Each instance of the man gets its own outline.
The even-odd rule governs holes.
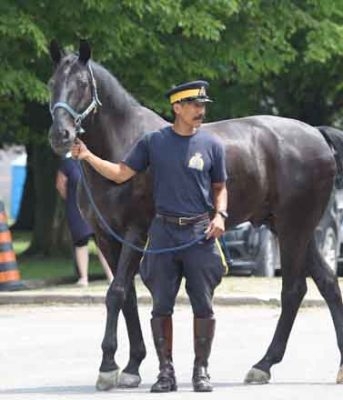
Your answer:
[[[224,231],[227,203],[225,156],[224,149],[219,139],[200,128],[205,112],[205,104],[211,101],[205,92],[209,84],[205,81],[193,81],[173,88],[167,93],[175,117],[173,125],[144,135],[136,144],[121,163],[113,163],[103,160],[91,153],[81,141],[75,144],[72,149],[73,157],[85,160],[102,175],[118,183],[126,181],[149,166],[153,176],[156,215],[149,230],[148,249],[170,248],[198,239],[197,243],[187,249],[159,254],[146,253],[142,259],[140,271],[142,279],[152,294],[153,304],[151,324],[155,347],[159,360],[160,371],[157,381],[151,388],[151,392],[168,392],[177,390],[176,381],[172,357],[172,316],[177,294],[183,277],[186,281],[186,289],[192,306],[194,317],[194,346],[195,356],[192,380],[194,391],[201,392],[213,391],[207,371],[208,361],[214,335],[215,322],[212,304],[214,289],[221,281],[226,265],[217,239]]]

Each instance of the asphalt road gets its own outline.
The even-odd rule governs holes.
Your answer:
[[[215,389],[213,393],[201,394],[193,392],[190,381],[193,357],[191,333],[192,329],[190,307],[181,305],[176,308],[174,318],[174,358],[179,387],[179,392],[164,395],[168,400],[173,399],[262,399],[341,399],[343,387],[335,384],[339,358],[332,322],[326,308],[305,308],[301,310],[293,330],[284,361],[273,368],[271,384],[247,386],[242,383],[246,372],[264,353],[271,339],[279,313],[279,307],[253,306],[217,307],[217,333],[210,361],[210,370]],[[134,390],[113,389],[109,392],[97,392],[94,387],[101,355],[100,349],[105,319],[105,309],[103,305],[65,306],[0,306],[0,398],[9,399],[104,399],[150,399],[154,396],[148,391],[157,374],[157,362],[150,334],[150,307],[145,305],[140,307],[144,335],[149,353],[141,367],[142,385]],[[128,346],[124,322],[121,318],[119,326],[119,347],[117,362],[124,367],[127,358]]]

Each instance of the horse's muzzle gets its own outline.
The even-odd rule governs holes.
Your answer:
[[[57,155],[62,156],[66,154],[70,149],[75,139],[75,135],[71,135],[67,132],[56,132],[51,127],[49,131],[48,138],[49,142],[52,149]]]

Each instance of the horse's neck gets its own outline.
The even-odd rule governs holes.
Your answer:
[[[87,133],[85,137],[89,148],[96,154],[105,159],[118,162],[128,150],[139,134],[139,118],[136,117],[139,112],[140,106],[121,86],[115,78],[106,70],[95,63],[94,68],[94,73],[97,84],[98,95],[102,104],[97,111],[92,117],[87,127]]]
[[[97,84],[99,97],[102,105],[93,117],[87,133],[88,139],[87,146],[102,158],[116,162],[119,162],[141,135],[145,132],[159,129],[167,123],[162,118],[152,111],[140,105],[119,83],[107,70],[95,63],[94,68],[94,73]]]
[[[125,115],[118,117],[112,112],[103,108],[97,112],[87,131],[87,146],[96,154],[103,158],[116,162],[120,161],[138,139],[146,130],[144,127],[144,120],[141,116],[143,107],[137,106],[132,108],[132,110],[127,110]]]

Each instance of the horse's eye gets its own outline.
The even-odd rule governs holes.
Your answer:
[[[88,84],[88,81],[86,79],[82,79],[78,81],[79,86],[82,88],[86,88]]]
[[[48,88],[51,89],[52,89],[55,83],[56,82],[52,79],[51,78],[48,82]]]

